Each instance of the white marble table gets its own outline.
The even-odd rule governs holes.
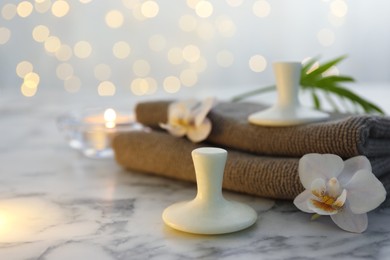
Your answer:
[[[54,122],[57,115],[68,109],[87,104],[83,99],[55,94],[45,94],[30,99],[14,96],[0,97],[0,260],[21,259],[89,259],[98,260],[131,259],[390,259],[390,201],[369,214],[369,228],[364,234],[353,234],[339,230],[326,216],[312,222],[309,215],[298,211],[290,202],[270,200],[226,192],[225,196],[251,205],[260,214],[257,223],[249,229],[228,235],[210,236],[192,235],[173,230],[163,224],[161,214],[164,208],[177,201],[192,199],[195,194],[195,185],[162,178],[123,171],[112,159],[100,160],[88,159],[68,147],[56,128]],[[126,103],[126,97],[116,102]],[[135,102],[128,97],[129,106]],[[110,103],[112,99],[100,101]]]

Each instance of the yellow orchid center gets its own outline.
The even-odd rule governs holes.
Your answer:
[[[316,197],[311,199],[311,202],[313,206],[325,212],[331,213],[337,213],[344,205],[346,197],[346,189],[340,192],[340,188],[338,180],[336,178],[332,178],[328,181],[327,185],[311,190],[312,194]]]
[[[195,124],[195,121],[192,119],[189,120],[187,117],[178,117],[174,119],[172,123],[173,125],[177,125],[185,127],[192,126],[196,125]]]

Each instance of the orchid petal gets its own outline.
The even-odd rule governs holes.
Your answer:
[[[211,121],[207,118],[206,117],[202,124],[196,127],[192,127],[188,129],[187,136],[192,142],[199,142],[205,140],[210,133],[212,128]]]
[[[312,193],[308,190],[305,190],[296,197],[293,202],[296,207],[300,210],[307,213],[314,213],[314,211],[310,209],[309,209],[307,201],[311,199],[313,197]]]
[[[331,218],[336,225],[342,229],[347,231],[356,233],[360,233],[364,232],[367,228],[368,224],[368,218],[366,213],[360,214],[355,214],[347,207],[345,207],[341,210],[340,210],[338,214],[332,215],[331,214]]]
[[[386,197],[386,191],[383,185],[376,177],[373,173],[365,169],[356,172],[351,179],[345,186],[348,192],[348,196],[347,199],[350,204],[351,211],[356,214],[360,214],[365,213],[374,209],[380,205],[384,201]]]
[[[167,124],[164,124],[160,123],[159,126],[164,129],[168,131],[168,132],[174,136],[179,137],[181,137],[185,135],[187,131],[188,130],[184,127],[175,125],[175,126]]]
[[[191,112],[193,108],[197,106],[198,102],[194,99],[191,99],[183,101],[173,103],[169,105],[168,111],[169,118],[168,119],[168,123],[173,125],[177,124],[177,121],[180,120],[187,122],[191,119]]]
[[[372,169],[370,161],[364,156],[356,156],[344,161],[344,168],[338,179],[341,184],[344,185],[349,181],[358,170],[365,169],[371,172],[372,172]]]
[[[338,197],[341,193],[341,188],[338,180],[336,179],[338,178],[332,177],[328,182],[328,188],[327,186],[328,195],[332,197]]]
[[[333,177],[337,177],[341,172],[344,166],[343,160],[339,156],[331,154],[316,154],[307,154],[302,157],[299,162],[299,176],[302,184],[306,189],[310,189],[312,182],[316,179],[320,178],[325,179],[329,179]]]
[[[326,191],[326,185],[324,180],[319,178],[319,179],[314,180],[311,185],[311,193],[317,197],[321,197],[325,195]]]
[[[171,134],[178,137],[184,136],[186,133],[189,139],[194,142],[199,142],[205,140],[211,131],[211,121],[206,117],[209,112],[214,104],[214,98],[209,98],[202,102],[199,102],[194,99],[191,99],[179,102],[171,103],[168,109],[168,122],[165,124],[160,124],[160,127],[167,130]]]
[[[198,126],[201,124],[206,117],[207,115],[214,105],[215,101],[214,98],[207,98],[202,102],[200,107],[197,112],[195,116],[194,114],[195,121],[195,125]]]
[[[167,130],[173,127],[170,126],[172,125],[162,123],[159,123],[160,128]]]
[[[181,103],[173,103],[169,106],[168,111],[168,123],[173,124],[179,119],[182,118],[186,117],[187,111],[185,104]]]
[[[202,102],[194,99],[191,99],[186,101],[187,103],[186,102],[187,107],[186,107],[188,114],[188,118],[192,118],[193,119],[198,115],[200,110],[201,110],[202,104]]]
[[[347,191],[344,189],[341,194],[336,200],[333,204],[335,207],[339,207],[339,208],[343,207],[343,206],[345,203],[347,196]]]

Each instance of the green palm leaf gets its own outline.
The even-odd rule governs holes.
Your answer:
[[[328,71],[346,58],[346,56],[342,56],[324,63],[313,69],[313,66],[318,63],[318,58],[312,58],[302,66],[300,83],[302,90],[310,90],[313,102],[315,108],[321,110],[322,108],[322,103],[318,93],[323,91],[325,98],[332,107],[334,111],[339,111],[339,108],[333,100],[332,96],[336,97],[345,105],[345,100],[347,100],[356,107],[355,111],[359,111],[359,108],[366,113],[384,114],[384,111],[378,106],[341,85],[343,83],[348,83],[356,81],[352,77],[343,75],[323,75]],[[241,94],[232,98],[232,101],[236,102],[252,96],[275,90],[276,90],[276,86],[268,86]]]

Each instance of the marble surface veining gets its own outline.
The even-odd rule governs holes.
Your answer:
[[[369,228],[364,234],[352,234],[338,229],[327,216],[311,222],[310,215],[300,212],[288,201],[277,201],[227,192],[225,197],[247,203],[257,211],[259,218],[255,225],[243,231],[226,235],[206,236],[186,234],[172,229],[164,225],[161,215],[164,208],[175,202],[192,199],[196,191],[196,185],[123,170],[111,159],[101,160],[89,159],[69,148],[55,127],[55,119],[58,114],[72,107],[73,100],[65,100],[57,96],[50,98],[43,96],[32,99],[20,98],[1,99],[0,107],[0,259],[40,259],[44,260],[81,259],[106,260],[125,259],[390,259],[390,206],[388,201],[379,208],[369,213]]]

